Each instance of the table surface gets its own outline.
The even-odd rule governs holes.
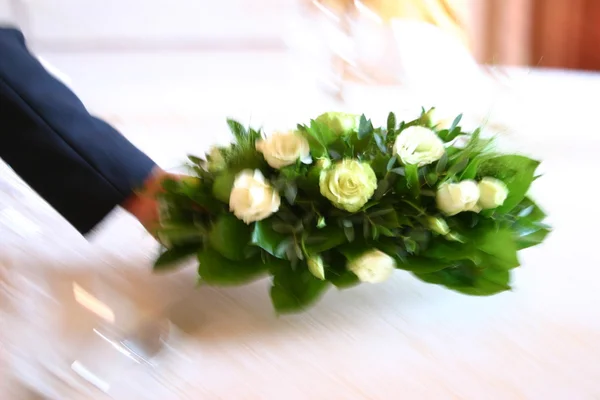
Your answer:
[[[168,386],[146,367],[136,364],[127,369],[111,394],[118,399],[190,398],[195,399],[397,399],[600,399],[600,284],[600,257],[594,245],[600,218],[591,206],[598,192],[594,173],[600,169],[598,124],[592,98],[600,91],[600,75],[554,71],[509,70],[508,89],[482,95],[477,83],[462,82],[464,90],[451,96],[427,97],[402,87],[378,88],[348,87],[344,105],[318,92],[309,80],[301,80],[288,59],[279,55],[194,55],[75,55],[49,55],[43,55],[71,77],[73,87],[93,111],[110,121],[163,166],[176,168],[187,152],[204,152],[212,142],[228,140],[224,118],[230,115],[272,128],[331,109],[366,110],[381,119],[391,109],[408,116],[418,112],[422,103],[439,101],[448,113],[462,108],[473,123],[486,116],[499,127],[501,144],[542,159],[544,176],[537,181],[533,193],[546,209],[555,230],[544,245],[521,252],[522,267],[514,272],[514,291],[489,298],[468,297],[425,284],[400,271],[384,284],[363,286],[347,291],[329,291],[315,308],[304,314],[277,318],[270,307],[266,280],[239,288],[186,290],[185,303],[173,308],[177,334],[161,361]],[[63,310],[52,294],[52,287],[64,281],[102,277],[129,281],[146,306],[162,306],[181,298],[181,287],[192,288],[193,265],[172,279],[150,275],[149,267],[157,246],[130,217],[116,210],[87,243],[4,167],[0,166],[0,269],[4,371],[7,398],[102,399],[106,396],[60,373],[65,357],[59,353],[71,343],[57,327]]]

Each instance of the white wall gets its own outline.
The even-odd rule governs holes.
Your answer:
[[[10,21],[14,18],[12,14],[12,10],[11,5],[9,0],[0,0],[0,25],[4,22]]]
[[[39,47],[64,49],[73,48],[113,47],[117,48],[158,46],[163,47],[187,45],[192,46],[208,46],[212,43],[276,43],[285,29],[290,8],[294,0],[92,0],[0,0],[0,10],[12,1],[20,11],[19,20],[30,41]]]

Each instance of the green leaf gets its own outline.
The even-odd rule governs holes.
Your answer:
[[[475,242],[478,249],[494,258],[490,260],[488,257],[487,261],[492,263],[497,267],[509,269],[517,267],[520,265],[517,255],[518,247],[515,241],[512,231],[506,228],[501,228],[497,230],[488,230],[479,234]]]
[[[327,276],[327,278],[336,288],[341,289],[345,289],[353,287],[361,283],[359,279],[352,271],[345,270],[340,273],[336,275],[332,274]]]
[[[452,242],[441,238],[429,244],[426,253],[427,257],[438,259],[446,262],[450,264],[457,261],[461,262],[468,260],[476,265],[508,270],[519,266],[519,261],[517,255],[518,248],[515,241],[514,232],[507,227],[497,228],[494,223],[479,222],[476,227],[465,229],[461,234],[467,239],[466,243]]]
[[[315,278],[309,271],[305,264],[301,264],[298,268],[293,269],[290,263],[279,260],[271,264],[271,270],[273,274],[273,280],[270,295],[273,305],[276,311],[281,314],[286,313],[294,313],[302,311],[313,305],[324,293],[328,286],[328,282]]]
[[[236,175],[230,171],[224,171],[216,176],[215,180],[213,184],[212,191],[214,197],[224,203],[229,204],[230,195]]]
[[[284,195],[287,201],[291,206],[295,203],[296,197],[298,193],[298,189],[297,185],[292,182],[287,182],[287,183],[284,188]]]
[[[188,155],[187,157],[189,161],[195,165],[196,165],[200,166],[204,161],[204,160],[196,156],[192,155]]]
[[[405,168],[403,167],[396,167],[398,168],[394,168],[389,171],[390,172],[404,177],[406,174]]]
[[[388,162],[386,168],[387,171],[391,171],[395,165],[397,161],[397,157],[395,156],[393,156]]]
[[[327,124],[315,120],[311,120],[309,127],[301,126],[300,132],[302,132],[308,141],[312,156],[319,158],[322,157],[328,157],[328,145],[336,141],[337,135],[329,128]]]
[[[438,179],[438,174],[434,172],[428,172],[425,176],[425,180],[427,184],[431,187],[435,187],[435,185]]]
[[[339,136],[330,128],[328,124],[320,123],[318,121],[312,120],[311,123],[311,128],[316,131],[317,135],[320,137],[320,141],[325,145],[329,145],[337,140]]]
[[[539,162],[523,156],[515,155],[504,155],[486,160],[481,164],[477,175],[481,178],[488,176],[496,178],[504,182],[509,190],[508,196],[503,205],[496,209],[496,213],[503,214],[509,212],[519,204],[525,197],[534,178],[535,171],[539,165]]]
[[[415,254],[418,248],[418,244],[417,243],[414,239],[408,238],[404,238],[403,241],[405,247],[407,252],[410,254]]]
[[[393,131],[396,127],[396,117],[394,113],[392,112],[391,111],[388,115],[387,120],[387,131],[389,132]]]
[[[365,243],[351,243],[339,247],[335,249],[341,254],[349,261],[351,261],[361,256],[365,253],[373,248]]]
[[[391,187],[390,182],[388,179],[382,179],[378,181],[376,190],[375,191],[372,198],[375,200],[380,200],[387,192],[390,188]]]
[[[171,269],[177,267],[179,262],[192,255],[197,253],[201,247],[201,244],[197,243],[195,244],[189,244],[187,245],[174,247],[170,249],[167,249],[161,253],[159,257],[155,261],[153,267],[153,272],[163,272]]]
[[[160,241],[173,246],[191,244],[200,243],[203,238],[202,230],[198,227],[194,225],[184,224],[170,224],[161,226],[157,231],[157,235]]]
[[[469,158],[465,156],[461,156],[449,169],[447,173],[448,176],[453,176],[464,170],[466,166],[467,166],[469,162]]]
[[[418,197],[420,193],[420,187],[418,175],[418,166],[416,165],[409,164],[405,166],[405,171],[407,182],[408,187],[411,191],[414,197]]]
[[[405,250],[398,240],[385,238],[374,243],[374,247],[385,253],[396,260],[397,262],[401,262],[405,261],[407,254]]]
[[[254,228],[251,237],[251,243],[261,248],[270,254],[278,258],[283,259],[286,257],[286,248],[281,244],[285,244],[288,236],[280,234],[274,231],[272,225],[272,219],[268,219],[266,220],[259,221],[254,224]]]
[[[362,115],[361,115],[359,124],[358,135],[359,140],[361,140],[372,134],[374,129],[371,120],[367,120],[364,114]]]
[[[526,235],[520,236],[516,239],[516,245],[519,250],[525,249],[531,247],[541,244],[545,239],[550,232],[550,230],[545,228],[540,229],[540,230],[530,233]]]
[[[435,172],[439,175],[443,173],[447,165],[449,157],[447,152],[444,152],[444,153],[438,162],[437,161]]]
[[[451,131],[455,129],[458,125],[460,122],[463,116],[463,114],[459,114],[453,121],[449,129]]]
[[[539,222],[543,220],[546,216],[544,212],[534,201],[527,197],[525,197],[515,210],[520,221],[521,220],[525,220],[531,222]]]
[[[475,179],[479,165],[481,161],[481,158],[475,158],[469,162],[467,166],[464,170],[461,175],[460,180],[470,180]]]
[[[306,242],[306,248],[309,253],[314,254],[318,254],[331,249],[340,245],[347,241],[344,229],[336,226],[328,225],[314,233],[314,238],[309,237],[309,239],[313,239],[314,241],[310,243]]]
[[[385,154],[387,153],[387,149],[386,147],[385,140],[381,134],[377,133],[373,135],[377,146],[382,153]]]
[[[240,123],[239,122],[232,119],[227,119],[227,123],[230,129],[230,130],[234,136],[238,141],[243,141],[247,135],[247,132],[245,127]]]
[[[174,214],[180,214],[184,209],[189,211],[194,204],[210,212],[219,212],[223,205],[211,195],[211,188],[202,184],[198,178],[189,177],[186,179],[177,180],[169,179],[164,181],[163,184],[164,193],[159,194],[159,198],[162,202],[163,206],[167,206],[169,219],[179,219],[174,217]],[[180,222],[186,222],[190,219],[184,220]]]
[[[455,242],[450,242],[443,239],[439,239],[432,242],[428,247],[426,253],[427,257],[439,260],[441,262],[450,265],[457,261],[466,260],[470,260],[476,264],[480,263],[481,259],[476,248],[471,244],[473,243],[466,244]]]
[[[388,156],[381,154],[377,154],[371,159],[370,164],[372,168],[376,174],[376,176],[381,178],[384,177],[387,172],[387,167],[389,160]]]
[[[384,216],[390,216],[393,212],[395,215],[395,210],[390,206],[391,207],[381,208],[382,209],[377,208],[377,209],[374,207],[369,209],[369,212],[367,213],[370,218],[374,218]],[[397,218],[397,215],[392,216]]]
[[[490,296],[510,289],[510,274],[508,270],[488,268],[480,268],[469,262],[463,262],[463,263],[434,272],[430,273],[413,273],[416,277],[428,283],[442,285],[452,290],[465,294],[479,296]]]
[[[343,227],[344,233],[348,242],[353,242],[355,237],[355,234],[354,227],[351,223],[349,226],[345,226]]]
[[[245,250],[250,242],[251,236],[251,229],[248,225],[241,221],[231,214],[221,214],[213,225],[208,236],[209,242],[213,249],[217,250],[221,255],[232,260],[237,261],[245,259]]]
[[[198,273],[202,281],[210,285],[222,286],[239,285],[248,283],[262,277],[268,269],[268,265],[264,263],[260,256],[240,262],[227,259],[214,249],[208,247],[198,253],[199,266]]]
[[[325,271],[326,279],[339,289],[346,289],[358,285],[360,282],[357,276],[346,268],[347,259],[342,254],[336,251],[334,251],[327,254],[327,261],[325,264]]]
[[[428,273],[438,271],[445,268],[449,265],[439,260],[431,259],[423,257],[415,256],[412,256],[401,259],[396,258],[396,268],[417,273]]]
[[[460,135],[461,135],[462,131],[459,127],[454,127],[456,128],[442,130],[438,132],[438,136],[446,143],[450,142]]]

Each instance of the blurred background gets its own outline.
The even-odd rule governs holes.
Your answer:
[[[552,218],[554,244],[525,254],[526,267],[516,273],[517,292],[485,302],[456,296],[406,280],[400,290],[390,290],[388,300],[374,300],[366,290],[362,296],[340,298],[294,326],[281,321],[274,329],[264,287],[256,286],[235,292],[199,292],[217,306],[201,308],[205,301],[198,302],[197,314],[203,318],[200,339],[187,350],[196,364],[187,370],[180,368],[191,393],[243,391],[248,396],[270,390],[274,393],[298,375],[319,385],[302,385],[302,389],[333,393],[344,398],[341,389],[375,387],[384,399],[396,384],[406,398],[427,398],[425,390],[445,398],[464,394],[461,398],[600,399],[598,305],[596,235],[584,234],[597,224],[597,213],[573,214],[572,188],[589,188],[589,175],[580,171],[598,170],[599,137],[587,116],[598,114],[595,102],[587,99],[600,92],[600,61],[600,0],[4,0],[0,0],[0,23],[9,22],[21,27],[33,52],[82,99],[91,112],[108,121],[164,168],[179,167],[187,152],[200,154],[216,142],[229,140],[225,118],[229,116],[257,127],[284,127],[286,123],[306,120],[325,111],[342,109],[384,118],[391,109],[403,117],[423,106],[443,105],[452,117],[463,111],[483,120],[492,108],[497,121],[519,126],[509,145],[543,160],[544,177],[536,187]],[[10,219],[0,220],[0,235],[15,229],[17,244],[53,249],[47,252],[62,260],[83,239],[32,193],[12,196],[18,181],[0,161],[0,208],[16,209],[36,224]],[[157,245],[130,218],[117,210],[94,237],[94,244],[144,270]],[[347,302],[349,334],[341,341],[326,324],[315,324],[314,320],[343,321],[336,306]],[[325,379],[324,370],[350,374],[357,385]],[[348,343],[359,351],[360,363],[349,362]],[[315,368],[308,356],[319,354],[324,368]],[[125,396],[119,398],[174,398],[155,394],[149,397]],[[363,374],[359,364],[372,368],[375,374]],[[133,379],[126,384],[144,386],[144,380]],[[283,385],[273,385],[273,381],[286,374]],[[384,360],[403,359],[401,364],[380,363]],[[45,259],[32,258],[37,265],[45,266]],[[33,316],[42,313],[30,302]],[[46,335],[39,343],[53,343]],[[284,365],[272,360],[292,360]]]
[[[597,22],[600,16],[600,4],[594,0],[366,0],[359,2],[343,0],[222,0],[217,2],[198,0],[180,0],[175,3],[167,0],[108,0],[104,1],[52,0],[0,0],[0,17],[11,16],[28,32],[29,39],[41,51],[78,52],[87,51],[284,51],[288,48],[290,37],[298,27],[298,19],[305,18],[315,21],[324,17],[356,17],[356,13],[372,12],[385,23],[394,18],[416,19],[432,23],[461,37],[479,62],[506,65],[527,65],[594,70],[600,69],[600,57],[590,50],[598,48],[600,37]]]
[[[174,164],[192,147],[200,150],[224,136],[197,135],[197,131],[224,132],[224,116],[232,116],[254,124],[268,121],[276,126],[321,114],[324,109],[345,109],[368,113],[386,113],[390,107],[398,111],[432,105],[446,107],[449,114],[470,111],[482,118],[494,109],[499,121],[517,121],[525,108],[536,107],[547,116],[562,113],[569,104],[544,95],[548,81],[564,94],[590,87],[588,71],[600,70],[600,0],[589,0],[176,0],[0,0],[0,21],[10,21],[23,29],[30,47],[60,79],[73,88],[92,112],[110,122],[161,163]],[[179,138],[166,145],[162,139],[166,132]]]

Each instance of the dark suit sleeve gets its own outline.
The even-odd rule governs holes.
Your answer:
[[[82,103],[67,87],[50,75],[27,49],[23,36],[17,29],[0,29],[0,157],[40,195],[81,233],[87,233],[117,205],[122,203],[134,190],[142,185],[155,165],[153,161],[134,146],[108,124],[90,115]]]

